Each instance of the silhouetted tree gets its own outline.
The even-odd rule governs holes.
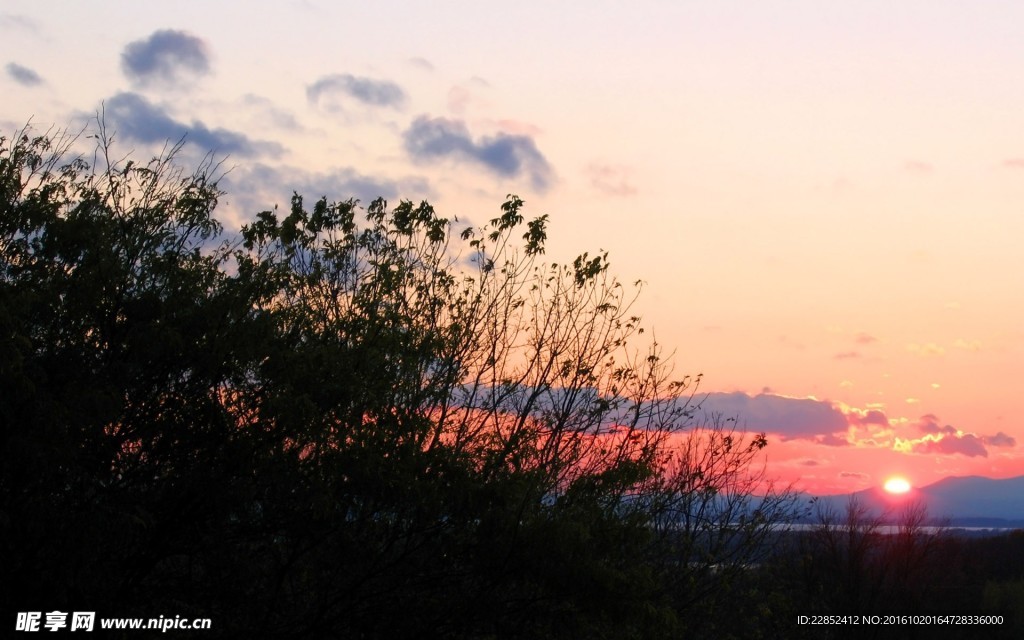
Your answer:
[[[718,608],[728,580],[754,560],[772,524],[786,516],[786,493],[753,500],[761,481],[751,470],[765,437],[747,439],[714,421],[693,432],[695,379],[674,380],[658,346],[633,347],[642,329],[630,310],[634,297],[608,271],[607,255],[581,255],[570,264],[543,264],[546,216],[526,221],[521,200],[511,195],[486,227],[458,229],[426,204],[317,200],[310,209],[297,193],[286,214],[264,210],[236,236],[225,234],[212,216],[220,194],[212,161],[188,173],[174,165],[175,146],[148,163],[113,160],[110,138],[100,122],[94,163],[74,156],[74,136],[17,134],[0,149],[0,434],[0,543],[5,561],[4,606],[25,611],[72,605],[110,615],[151,615],[156,611],[212,618],[219,633],[306,637],[672,637],[694,626],[686,616]]]

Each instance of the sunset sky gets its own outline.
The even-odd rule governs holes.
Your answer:
[[[229,159],[222,221],[235,228],[260,209],[287,204],[293,189],[310,196],[430,200],[443,215],[482,225],[510,192],[527,201],[526,215],[550,214],[548,258],[561,262],[584,251],[607,250],[620,279],[646,283],[637,308],[661,344],[676,351],[676,373],[702,374],[707,408],[737,414],[749,430],[769,432],[768,473],[808,491],[834,494],[878,485],[897,472],[919,487],[950,475],[1024,475],[1024,111],[1024,2],[933,0],[821,2],[817,0],[517,2],[136,2],[51,3],[7,0],[0,10],[0,131],[7,136],[26,124],[80,127],[102,107],[123,149],[147,154],[188,131],[188,152],[197,158],[210,149]]]

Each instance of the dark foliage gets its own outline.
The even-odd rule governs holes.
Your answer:
[[[692,380],[671,381],[657,345],[639,350],[631,346],[641,330],[622,286],[609,275],[606,255],[583,255],[568,265],[542,264],[546,217],[525,221],[522,201],[511,195],[487,227],[459,232],[428,205],[316,201],[311,208],[296,194],[286,215],[265,210],[231,242],[212,216],[220,195],[211,163],[190,174],[173,164],[175,149],[149,162],[114,161],[101,123],[94,162],[74,157],[75,137],[17,132],[0,150],[0,546],[4,568],[0,599],[5,611],[94,610],[100,615],[211,617],[215,628],[201,635],[297,637],[656,638],[698,633],[706,616],[731,598],[772,524],[786,518],[787,494],[753,499],[763,435],[747,441],[718,422],[695,426]]]

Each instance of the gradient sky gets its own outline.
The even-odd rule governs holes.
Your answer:
[[[646,281],[638,309],[663,345],[675,350],[677,373],[703,373],[708,409],[739,413],[747,428],[769,432],[768,473],[816,493],[846,492],[880,484],[894,472],[921,486],[949,475],[1024,475],[1024,250],[1024,13],[1024,2],[752,0],[521,2],[512,7],[480,2],[177,2],[164,5],[138,2],[48,3],[6,0],[0,12],[0,131],[8,135],[31,119],[38,128],[82,124],[102,106],[123,147],[143,153],[185,133],[196,156],[211,148],[229,157],[228,196],[219,217],[231,226],[291,195],[429,200],[444,214],[480,224],[493,216],[508,192],[525,198],[529,215],[551,215],[549,257],[559,262],[586,250],[606,249],[622,281]]]

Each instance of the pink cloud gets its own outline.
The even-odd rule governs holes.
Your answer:
[[[826,435],[815,437],[814,443],[826,446],[841,447],[850,446],[850,443],[846,439],[834,434],[826,434]]]
[[[936,415],[930,414],[926,414],[920,418],[917,426],[920,431],[930,434],[936,434],[955,435],[958,430],[950,425],[940,426]]]
[[[997,447],[1013,447],[1016,443],[1015,438],[1002,432],[999,432],[992,436],[987,436],[983,438],[986,445]]]
[[[709,393],[701,403],[700,408],[706,415],[718,414],[727,417],[737,417],[739,425],[751,431],[777,433],[782,440],[799,439],[815,441],[836,446],[849,444],[841,438],[828,438],[833,434],[845,431],[848,425],[845,415],[829,402],[810,398],[794,398],[764,393],[754,396],[741,392],[731,393]],[[828,441],[820,441],[822,436]]]
[[[889,421],[886,415],[881,410],[872,409],[865,413],[853,412],[847,414],[847,420],[852,425],[868,425],[889,426]]]
[[[636,187],[630,182],[630,171],[626,167],[595,163],[587,167],[586,172],[590,179],[591,186],[605,195],[621,197],[636,195],[637,191]]]
[[[927,439],[914,443],[911,449],[912,453],[950,455],[958,454],[970,457],[987,457],[988,453],[982,440],[973,434],[955,435],[950,434],[937,439]]]
[[[942,425],[935,414],[926,414],[921,416],[915,426],[924,436],[919,439],[904,440],[902,450],[915,453],[936,454],[960,454],[970,457],[980,456],[987,457],[986,445],[994,447],[1015,447],[1016,439],[1002,431],[990,436],[968,433],[949,424]]]
[[[859,344],[870,344],[876,342],[877,338],[865,332],[859,332],[855,338],[855,342]]]

